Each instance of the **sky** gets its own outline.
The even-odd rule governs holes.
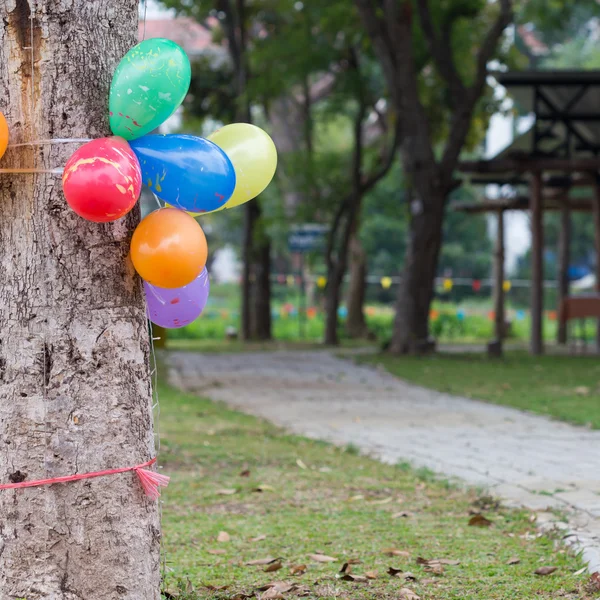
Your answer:
[[[149,19],[164,18],[170,15],[172,12],[165,9],[155,0],[146,0],[147,4],[146,14],[146,18]],[[142,17],[144,13],[144,0],[141,0],[140,5],[140,13]]]

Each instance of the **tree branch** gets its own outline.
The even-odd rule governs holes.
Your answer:
[[[444,179],[451,180],[452,172],[464,143],[470,127],[473,113],[476,105],[482,94],[487,78],[487,65],[493,56],[504,29],[513,21],[513,5],[512,0],[500,0],[500,13],[487,34],[481,46],[476,59],[476,73],[474,82],[466,91],[463,102],[458,105],[452,116],[450,131],[442,160],[442,171]]]
[[[442,36],[440,37],[436,34],[433,24],[428,0],[418,0],[416,4],[418,8],[419,17],[427,46],[439,73],[448,86],[450,93],[450,103],[461,102],[465,89],[456,68],[453,58],[451,43],[451,33],[452,21],[445,23],[442,28]]]

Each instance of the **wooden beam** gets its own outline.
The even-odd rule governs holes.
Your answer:
[[[458,166],[458,171],[469,173],[494,173],[513,172],[518,173],[548,171],[558,171],[574,173],[579,172],[594,172],[600,170],[600,158],[580,158],[568,159],[564,158],[532,157],[527,155],[522,157],[496,159],[472,161],[461,161]]]
[[[490,199],[486,198],[479,202],[459,202],[451,204],[451,209],[459,212],[476,213],[495,212],[500,209],[505,210],[530,210],[530,198],[526,196],[516,196],[512,198],[498,199]],[[541,208],[545,211],[562,211],[565,204],[571,211],[592,212],[593,199],[569,199],[559,198],[555,196],[549,197],[542,197],[543,204]]]
[[[504,212],[500,209],[497,213],[497,233],[494,256],[494,291],[495,333],[495,340],[500,344],[500,348],[505,335],[505,314],[504,291],[504,263],[505,259],[504,238]]]
[[[568,206],[564,205],[561,211],[561,225],[559,233],[558,248],[558,294],[557,299],[558,309],[558,313],[561,314],[560,308],[565,300],[569,295],[569,282],[568,271],[570,260],[571,226],[571,212]],[[567,341],[568,323],[561,318],[558,323],[557,338],[558,344],[565,345]]]
[[[532,236],[531,259],[531,330],[530,351],[532,355],[541,355],[543,351],[543,275],[543,249],[544,243],[543,239],[542,182],[540,172],[534,172],[531,177],[530,187],[531,199],[531,228]]]
[[[596,255],[595,266],[595,273],[596,279],[595,288],[597,292],[600,291],[600,186],[597,181],[594,186],[593,218],[594,226],[594,238]],[[596,347],[600,352],[600,321],[598,321],[596,336]]]

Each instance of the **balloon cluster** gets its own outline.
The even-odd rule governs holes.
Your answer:
[[[278,155],[271,138],[260,128],[244,123],[227,125],[205,139],[189,135],[148,135],[173,114],[184,100],[189,88],[191,76],[190,63],[183,49],[169,39],[156,38],[144,41],[132,48],[119,63],[111,84],[109,100],[110,127],[114,136],[93,140],[80,147],[67,162],[63,174],[63,190],[69,206],[82,218],[95,222],[109,222],[123,217],[132,209],[140,196],[143,184],[168,206],[155,211],[141,221],[133,233],[130,256],[136,270],[143,279],[150,321],[168,328],[183,327],[199,316],[208,300],[209,282],[206,269],[207,243],[202,229],[195,219],[198,215],[238,206],[254,198],[266,188],[274,176]],[[2,125],[0,121],[0,147],[2,143]]]

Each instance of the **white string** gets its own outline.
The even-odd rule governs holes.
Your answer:
[[[32,146],[47,145],[54,144],[77,143],[85,143],[93,140],[90,138],[53,138],[55,139],[39,140],[35,140],[28,142],[24,142],[12,144],[7,145],[10,148],[15,147]]]
[[[35,174],[39,173],[54,174],[61,174],[64,172],[64,168],[60,167],[56,167],[58,168],[48,169],[24,168],[16,168],[12,169],[10,168],[0,169],[0,174],[10,173],[13,174]]]
[[[144,5],[143,24],[143,30],[142,41],[145,40],[146,32],[146,25],[147,5],[147,0],[142,0]]]

